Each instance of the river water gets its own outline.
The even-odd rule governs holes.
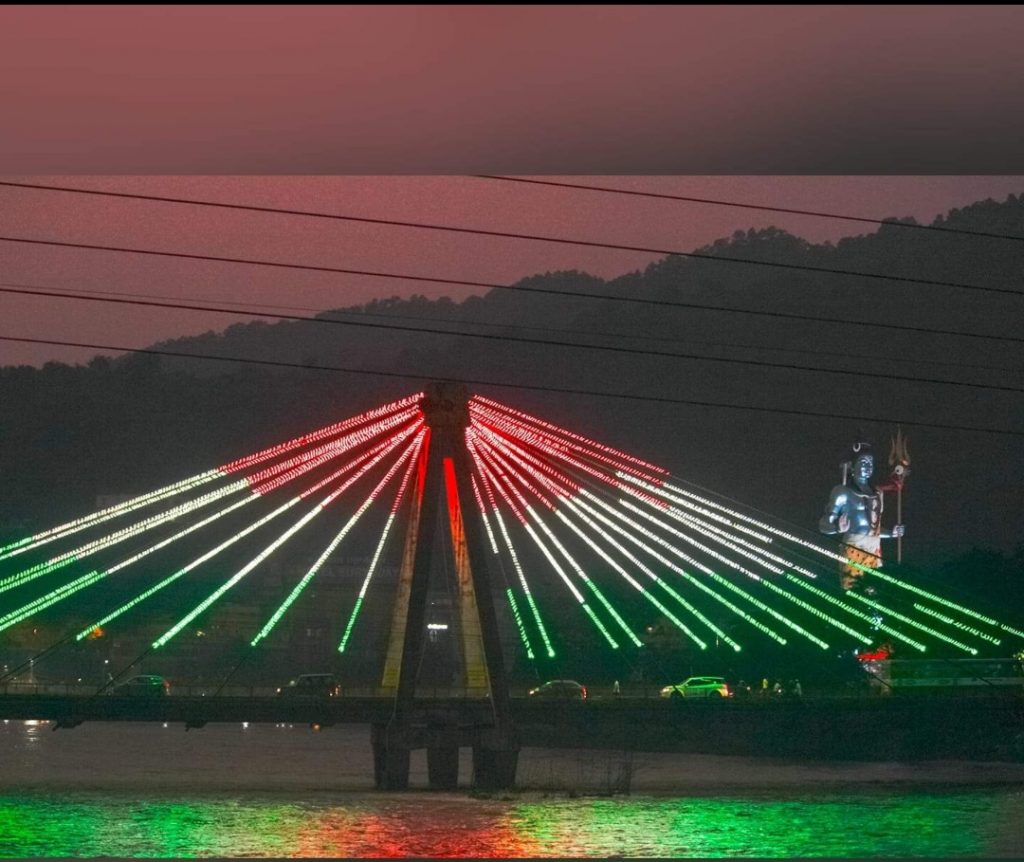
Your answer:
[[[350,856],[529,857],[553,856],[780,857],[1024,856],[1024,764],[973,763],[863,764],[788,763],[733,757],[523,750],[518,791],[485,797],[414,790],[404,794],[374,793],[368,727],[339,726],[316,732],[307,727],[215,725],[185,733],[181,725],[95,724],[52,732],[49,725],[10,721],[0,725],[0,857]],[[414,752],[412,784],[426,788],[425,757]],[[607,795],[628,774],[630,795]],[[468,783],[470,767],[467,751],[460,777]]]

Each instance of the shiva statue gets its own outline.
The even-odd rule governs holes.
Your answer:
[[[841,535],[841,551],[849,561],[873,568],[881,567],[881,539],[900,538],[906,533],[903,525],[897,523],[889,533],[881,530],[883,497],[879,488],[871,483],[876,461],[869,443],[860,442],[852,446],[847,460],[843,465],[843,484],[833,487],[825,513],[819,521],[819,532],[828,535]],[[841,585],[845,591],[856,585],[863,574],[862,570],[849,563],[843,563],[840,570]]]

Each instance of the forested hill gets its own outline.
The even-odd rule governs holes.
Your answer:
[[[946,379],[1024,388],[1024,344],[853,326],[860,320],[1024,339],[1024,296],[726,262],[735,258],[1024,291],[1024,242],[887,225],[833,244],[812,244],[778,229],[742,232],[695,251],[724,260],[668,257],[609,282],[578,271],[537,274],[518,283],[521,288],[652,300],[646,304],[496,289],[466,300],[394,298],[319,314],[340,321],[434,328],[783,364],[848,369],[885,375],[883,379],[491,339],[479,339],[344,325],[259,321],[154,345],[158,350],[637,395],[699,402],[691,405],[598,398],[476,385],[470,387],[662,464],[682,476],[812,529],[831,485],[837,481],[840,454],[861,430],[885,453],[893,425],[870,417],[1024,430],[1024,394],[911,382],[909,377]],[[337,372],[131,355],[115,360],[0,369],[0,525],[8,533],[90,511],[97,495],[140,492],[415,390],[423,382]],[[1008,550],[1023,533],[1024,438],[907,427],[914,467],[906,498],[907,552],[912,558],[984,544]],[[1023,194],[951,211],[933,226],[1024,237]],[[685,304],[836,318],[845,323],[821,323],[696,308]],[[707,402],[865,417],[860,420],[720,409]],[[288,276],[281,276],[281,305],[287,305]]]

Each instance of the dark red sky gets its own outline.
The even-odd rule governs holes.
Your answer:
[[[497,239],[151,202],[99,198],[57,192],[0,188],[0,235],[284,261],[505,283],[548,270],[578,269],[608,278],[643,266],[657,256],[506,239]],[[774,224],[818,242],[874,229],[840,221],[515,184],[459,177],[50,177],[9,179],[446,224],[690,250],[737,230]],[[471,290],[338,275],[308,273],[1,242],[3,282],[302,307],[318,310],[394,295],[465,296]],[[590,177],[605,185],[871,217],[908,216],[925,222],[953,207],[1024,191],[1023,177]],[[157,340],[222,328],[244,317],[103,305],[4,295],[1,334],[144,346]],[[89,357],[80,350],[0,343],[0,364],[83,361]]]
[[[1005,144],[1020,115],[1019,85],[1024,76],[1020,5],[498,5],[324,5],[178,5],[4,6],[0,11],[0,160],[6,173],[90,173],[101,160],[119,174],[414,173],[524,173],[735,173],[738,160],[748,173],[951,173],[935,156],[951,138],[964,141],[963,153],[978,158]],[[1001,171],[1016,170],[1015,157]]]
[[[954,206],[1024,190],[1024,179],[1002,176],[872,177],[879,173],[951,173],[941,157],[952,150],[979,160],[1009,146],[1012,156],[1003,172],[1019,167],[1020,81],[1024,79],[1020,7],[792,5],[390,6],[6,5],[0,13],[0,176],[43,176],[61,183],[494,228],[690,249],[739,229],[774,223],[815,241],[861,230],[840,222],[493,183],[449,175],[474,173],[652,175],[610,177],[608,184],[880,217],[912,215],[926,221]],[[574,248],[58,194],[0,189],[2,234],[393,270],[507,283],[546,269],[573,268],[611,277],[647,263],[646,256]],[[325,308],[411,291],[410,284],[0,243],[3,281]],[[223,328],[230,318],[76,305],[0,296],[3,333],[146,344],[162,338]],[[81,352],[0,345],[0,363],[82,359]],[[862,173],[863,177],[741,175]]]

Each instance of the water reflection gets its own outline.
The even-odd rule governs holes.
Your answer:
[[[259,796],[156,798],[140,801],[116,794],[7,794],[0,796],[0,856],[330,856],[541,857],[545,856],[776,857],[809,856],[863,857],[1012,855],[1021,846],[1005,839],[1006,826],[1015,823],[1019,839],[1024,805],[1024,793],[1005,789],[927,793],[889,790],[885,792],[815,795],[670,798],[483,800],[447,795],[327,795],[298,802]],[[1003,834],[1003,844],[993,844],[990,836]]]

